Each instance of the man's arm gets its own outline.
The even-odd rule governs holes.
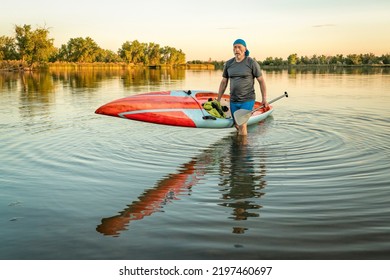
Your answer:
[[[223,77],[223,79],[221,81],[219,88],[217,101],[220,102],[220,100],[225,91],[227,87],[228,82],[228,78]]]
[[[265,81],[262,75],[256,78],[259,84],[262,97],[262,102],[265,107],[269,106],[268,105],[267,98],[267,90]]]

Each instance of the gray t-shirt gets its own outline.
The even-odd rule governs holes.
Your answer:
[[[222,77],[230,79],[230,89],[231,101],[236,102],[243,102],[251,100],[255,100],[254,79],[260,77],[262,74],[259,64],[253,59],[247,56],[242,62],[236,62],[235,58],[230,59],[225,63]]]

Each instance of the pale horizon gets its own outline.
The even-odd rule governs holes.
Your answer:
[[[102,48],[117,51],[124,42],[137,40],[146,43],[153,42],[162,46],[170,46],[183,51],[186,55],[186,60],[226,60],[232,57],[232,42],[239,37],[246,41],[251,56],[261,61],[268,57],[279,57],[286,59],[288,55],[296,53],[300,56],[373,53],[377,56],[390,53],[390,37],[388,33],[390,26],[390,1],[385,0],[363,1],[342,0],[321,2],[304,0],[294,1],[281,0],[277,1],[250,0],[240,3],[233,1],[207,1],[203,0],[187,2],[175,0],[159,1],[155,0],[131,1],[114,0],[101,3],[89,0],[85,1],[70,0],[66,2],[42,0],[31,1],[21,0],[16,2],[7,0],[2,3],[0,14],[0,36],[14,36],[14,25],[30,25],[34,28],[43,27],[49,28],[50,38],[54,38],[54,46],[59,47],[75,37],[90,37]]]

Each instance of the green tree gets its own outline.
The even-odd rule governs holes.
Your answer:
[[[178,50],[174,48],[171,48],[170,63],[172,65],[177,65],[185,63],[185,54],[181,51],[183,50]]]
[[[318,58],[319,64],[324,65],[329,64],[330,60],[330,57],[324,55],[320,55]]]
[[[178,50],[172,47],[167,46],[160,48],[159,44],[153,43],[141,43],[137,40],[131,42],[127,40],[118,51],[119,56],[126,62],[129,63],[147,65],[153,65],[166,64],[170,65],[185,64],[185,55],[182,50]]]
[[[349,54],[348,56],[347,54],[346,61],[345,59],[347,65],[358,65],[362,64],[361,56],[356,54]]]
[[[68,54],[67,45],[63,44],[62,44],[60,48],[58,49],[56,57],[56,61],[62,61],[60,62],[69,61],[68,58]]]
[[[320,62],[318,57],[315,53],[310,59],[310,64],[319,64]]]
[[[338,54],[336,55],[331,57],[330,60],[330,64],[343,65],[344,63],[344,58],[343,54]]]
[[[383,55],[379,58],[382,63],[385,64],[390,64],[390,53],[386,53],[388,54]]]
[[[104,62],[108,63],[113,62],[121,62],[122,60],[118,54],[110,50],[102,49],[100,49],[96,58],[96,61],[99,62]]]
[[[48,38],[49,34],[49,30],[46,28],[38,28],[33,31],[30,25],[25,25],[21,26],[15,25],[15,31],[16,35],[15,37],[17,49],[21,60],[27,63],[29,67],[33,67],[34,64],[41,64],[47,62],[52,54],[55,50],[53,43],[54,39]]]
[[[310,64],[310,60],[308,56],[301,56],[300,60],[300,64],[306,65]]]
[[[369,53],[365,54],[362,54],[361,57],[362,64],[376,64],[380,61],[379,60],[373,53]]]
[[[294,54],[290,54],[287,59],[288,63],[288,65],[295,65],[297,64],[298,56],[296,53]]]
[[[95,62],[97,57],[98,57],[101,49],[94,40],[89,37],[84,38],[80,37],[75,38],[71,38],[66,45],[62,45],[59,51],[59,59],[64,61],[73,62],[77,62],[86,63]]]
[[[161,56],[161,64],[176,65],[185,63],[185,54],[181,51],[183,50],[176,50],[175,48],[167,46],[166,46],[161,49],[162,58]]]
[[[137,40],[131,42],[127,41],[123,43],[121,49],[118,50],[119,55],[125,62],[130,63],[138,64],[139,63],[143,63],[143,59],[145,54],[145,46],[142,44]]]
[[[15,39],[11,37],[5,36],[0,36],[0,60],[15,60],[19,59],[18,52],[17,54],[16,48]]]
[[[160,60],[161,64],[169,64],[170,60],[170,47],[164,46],[166,47],[161,48],[160,53],[161,51],[161,58]]]
[[[287,64],[287,61],[284,61],[283,58],[279,57],[280,58],[276,57],[275,56],[274,63],[276,66],[281,66]]]
[[[148,64],[151,65],[159,65],[160,63],[161,56],[160,52],[160,48],[159,44],[151,43],[149,43],[147,47]]]
[[[263,62],[262,64],[266,66],[272,66],[274,65],[274,61],[273,57],[267,57]]]

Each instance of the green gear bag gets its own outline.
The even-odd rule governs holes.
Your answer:
[[[216,100],[209,100],[209,101],[203,104],[203,108],[211,115],[218,118],[226,118],[226,116],[224,112],[220,103]]]

